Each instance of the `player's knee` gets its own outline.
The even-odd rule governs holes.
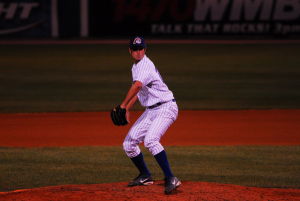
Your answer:
[[[137,145],[135,145],[127,141],[124,141],[123,144],[123,149],[128,157],[133,157],[139,153],[139,147],[138,149]]]
[[[146,141],[145,139],[144,144],[144,146],[148,149],[149,149],[154,146],[155,146],[155,145],[157,142],[150,140]]]
[[[123,150],[126,152],[130,151],[132,148],[131,143],[127,141],[124,141],[123,144]]]
[[[163,151],[163,148],[159,141],[160,140],[155,139],[151,139],[151,138],[149,139],[145,139],[144,144],[145,147],[154,155],[161,151],[162,149]]]

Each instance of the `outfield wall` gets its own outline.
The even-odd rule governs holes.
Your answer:
[[[135,34],[140,34],[154,38],[205,38],[209,37],[216,38],[234,38],[238,37],[251,38],[282,38],[286,39],[293,38],[300,38],[300,0],[294,0],[187,0],[95,0],[14,0],[8,1],[4,0],[0,0],[0,38],[4,39],[29,38],[61,38],[65,39],[80,38],[126,38],[130,35]]]

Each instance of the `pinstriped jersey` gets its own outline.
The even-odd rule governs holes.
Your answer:
[[[159,72],[156,68],[152,61],[145,55],[140,61],[132,66],[132,75],[133,81],[140,81],[143,85],[141,89],[138,93],[137,95],[140,102],[142,106],[146,107],[151,106],[159,102],[166,102],[171,100],[174,99],[173,93],[169,90],[167,86],[164,82]]]

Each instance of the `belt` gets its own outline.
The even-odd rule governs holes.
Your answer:
[[[151,106],[147,107],[147,109],[152,109],[157,107],[165,103],[172,101],[172,102],[176,102],[175,98],[174,100],[173,98],[172,100],[164,102],[159,102]]]

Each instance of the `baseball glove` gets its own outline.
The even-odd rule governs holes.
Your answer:
[[[118,106],[111,110],[111,115],[112,123],[113,121],[114,125],[119,126],[123,126],[128,124],[128,122],[126,118],[126,109],[120,107],[120,105],[118,105]]]

